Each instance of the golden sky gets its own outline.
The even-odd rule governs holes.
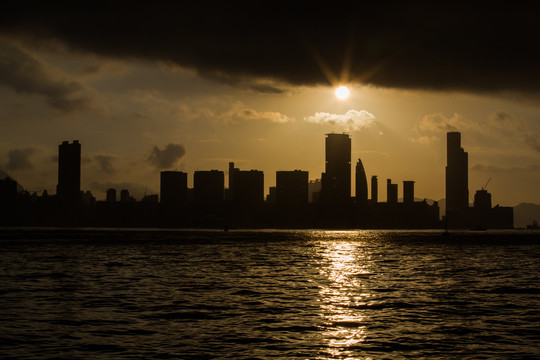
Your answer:
[[[194,170],[227,169],[229,160],[242,169],[264,170],[266,190],[275,184],[275,170],[308,170],[310,179],[319,179],[324,169],[324,136],[331,132],[348,132],[352,140],[352,166],[361,157],[368,177],[379,176],[379,199],[386,199],[384,183],[388,177],[401,186],[403,180],[414,180],[417,198],[444,199],[447,131],[462,131],[462,145],[469,154],[469,190],[472,195],[488,182],[494,205],[514,206],[522,202],[540,202],[540,108],[538,100],[540,74],[534,48],[536,25],[527,19],[527,11],[492,9],[479,18],[477,9],[446,9],[451,16],[441,15],[441,10],[428,3],[401,4],[393,13],[384,13],[376,5],[363,12],[358,9],[337,9],[319,1],[307,11],[282,3],[245,5],[249,2],[227,10],[219,7],[206,13],[197,7],[166,9],[133,9],[124,14],[119,8],[92,12],[85,9],[44,8],[28,13],[21,9],[3,15],[0,35],[0,169],[17,179],[27,190],[56,192],[58,145],[65,140],[82,142],[82,187],[103,200],[107,187],[127,188],[139,198],[144,192],[159,193],[159,171],[176,169],[188,172],[190,185]],[[519,15],[523,28],[506,32],[496,27],[487,32],[486,25],[506,18],[508,28]],[[338,100],[333,92],[339,84],[349,85],[350,97]],[[527,41],[517,37],[519,31],[528,34]],[[265,21],[254,15],[266,13]]]

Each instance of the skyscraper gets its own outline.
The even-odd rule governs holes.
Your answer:
[[[194,191],[195,203],[200,206],[216,206],[222,203],[224,199],[224,171],[211,170],[209,171],[194,171]]]
[[[414,181],[403,181],[403,203],[409,205],[410,205],[414,203]]]
[[[324,201],[333,202],[345,202],[350,200],[351,192],[351,140],[348,134],[336,134],[332,133],[327,135],[326,140],[326,167],[322,179],[322,194]]]
[[[391,179],[387,179],[387,204],[397,204],[398,200],[398,185],[396,184],[392,184]]]
[[[368,196],[368,190],[366,174],[362,162],[359,158],[356,165],[355,182],[356,187],[355,192],[356,190],[356,196],[357,204],[362,205],[362,206],[367,204]]]
[[[308,204],[308,180],[309,174],[307,171],[296,170],[292,171],[276,171],[276,204],[281,207],[294,208]]]
[[[246,208],[247,209],[254,206],[259,206],[263,204],[264,198],[264,174],[262,171],[254,170],[239,170],[234,172],[233,179],[232,200],[235,205]]]
[[[109,202],[116,202],[116,189],[112,188],[108,188],[106,192],[106,201]]]
[[[468,176],[468,154],[461,146],[461,134],[458,132],[447,132],[447,155],[446,178],[446,214],[456,214],[459,218],[468,209],[469,205]]]
[[[63,141],[59,146],[58,169],[58,173],[57,196],[60,204],[65,207],[71,207],[80,205],[81,201],[80,185],[81,175],[81,145],[78,140],[74,140],[71,144],[67,141]]]
[[[373,204],[377,204],[378,202],[378,180],[376,175],[373,175],[371,178],[371,201]]]
[[[160,194],[161,198],[160,202],[166,204],[171,204],[178,205],[187,202],[187,173],[182,172],[178,171],[162,171],[160,174]]]

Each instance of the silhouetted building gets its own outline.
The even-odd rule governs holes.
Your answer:
[[[355,180],[356,190],[355,188],[356,194],[356,200],[358,205],[363,206],[367,204],[368,198],[368,188],[366,175],[361,159],[358,159],[356,166]]]
[[[112,188],[108,188],[106,192],[106,201],[109,202],[116,202],[116,189]]]
[[[398,202],[398,186],[397,184],[393,184],[391,183],[391,179],[387,179],[387,203],[390,204],[397,204]]]
[[[456,219],[463,217],[469,206],[468,175],[468,155],[461,146],[461,134],[458,132],[447,132],[447,155],[446,178],[446,214],[455,217]]]
[[[377,175],[376,177],[375,175],[371,177],[371,200],[372,204],[377,204],[378,202],[378,182]]]
[[[474,208],[479,209],[488,210],[492,208],[492,203],[491,194],[484,189],[476,191],[474,198]]]
[[[196,205],[207,206],[216,206],[222,203],[224,199],[224,171],[211,170],[209,171],[194,171],[194,197]]]
[[[231,201],[232,201],[234,189],[234,182],[235,174],[240,171],[240,169],[235,167],[233,162],[229,162],[229,185],[227,193],[226,200]]]
[[[474,198],[474,206],[468,210],[467,214],[468,226],[474,229],[509,229],[513,228],[513,207],[501,207],[498,205],[492,208],[492,199],[491,194],[484,189],[476,191]]]
[[[321,189],[321,181],[320,179],[316,179],[314,180],[310,180],[308,184],[308,202],[311,203],[318,203]]]
[[[159,201],[159,196],[156,194],[148,194],[150,195],[145,195],[142,200],[142,202],[147,203],[158,203]]]
[[[264,201],[264,175],[262,171],[254,170],[245,171],[235,170],[232,174],[232,189],[230,189],[233,203],[242,207],[248,207],[261,205]],[[231,173],[228,175],[231,177]],[[230,182],[231,185],[231,178]]]
[[[132,202],[136,200],[131,196],[130,195],[129,191],[126,189],[122,189],[120,193],[120,202]]]
[[[276,171],[276,204],[280,207],[298,207],[307,205],[308,201],[308,182],[309,177],[307,171],[296,170],[292,171]]]
[[[322,200],[326,202],[337,203],[349,202],[351,194],[351,140],[348,134],[338,134],[332,133],[327,135],[325,143],[326,163],[325,172],[322,177]]]
[[[187,173],[182,172],[178,171],[162,171],[160,174],[160,191],[161,203],[174,205],[185,204],[187,201]]]
[[[266,197],[266,202],[270,204],[275,205],[276,203],[276,188],[274,185],[273,187],[269,187],[269,192]]]
[[[15,220],[16,216],[17,204],[17,182],[9,177],[0,180],[0,224],[13,224]]]
[[[96,200],[91,191],[84,191],[86,192],[81,192],[81,202],[84,206],[91,207],[95,207],[96,201]]]
[[[64,207],[75,207],[81,204],[81,191],[80,187],[81,175],[81,144],[75,139],[71,145],[68,141],[64,141],[59,145],[58,172],[57,197],[60,204]]]
[[[403,203],[407,205],[410,205],[414,203],[414,181],[403,181]]]

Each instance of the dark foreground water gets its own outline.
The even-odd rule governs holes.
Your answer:
[[[445,237],[438,232],[361,231],[181,231],[0,229],[0,357],[18,359],[206,359],[221,358],[244,359],[540,359],[540,233],[523,231],[455,233]]]

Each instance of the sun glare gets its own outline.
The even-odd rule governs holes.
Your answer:
[[[335,94],[338,99],[343,100],[347,98],[348,98],[350,93],[348,88],[345,86],[340,86],[335,90]]]

